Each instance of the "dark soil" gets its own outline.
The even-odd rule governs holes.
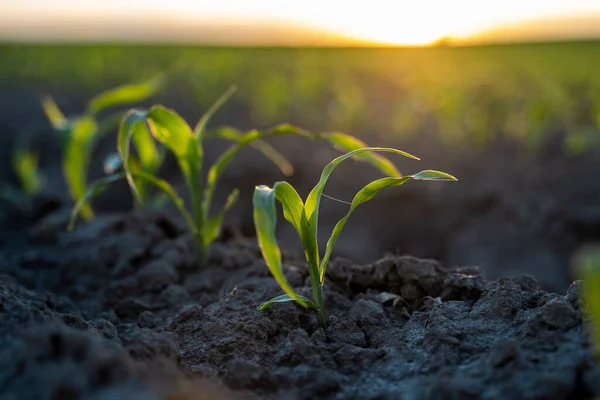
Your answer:
[[[389,255],[371,264],[357,265],[341,257],[333,260],[328,271],[325,290],[329,327],[320,329],[313,314],[292,304],[278,305],[262,313],[255,306],[281,292],[261,258],[255,243],[228,232],[213,246],[208,269],[200,269],[192,238],[178,221],[163,212],[140,211],[104,216],[69,233],[63,230],[69,210],[44,204],[47,212],[28,222],[33,228],[19,234],[5,232],[0,243],[0,399],[246,399],[580,399],[600,395],[600,369],[592,356],[582,321],[577,282],[562,295],[541,291],[536,280],[527,274],[487,282],[476,267],[448,268],[433,260]],[[288,281],[308,295],[310,290],[305,263],[284,253]]]
[[[0,93],[0,159],[8,160],[15,136],[29,134],[47,180],[45,191],[26,215],[6,203],[0,203],[0,399],[158,399],[534,399],[581,399],[600,395],[600,370],[591,353],[580,310],[578,286],[570,269],[570,259],[579,248],[600,239],[600,171],[597,152],[567,156],[551,141],[535,155],[506,139],[485,149],[458,146],[450,151],[427,135],[411,142],[390,137],[383,132],[355,133],[370,144],[397,147],[420,156],[423,161],[397,160],[402,172],[433,168],[458,176],[456,184],[415,182],[383,192],[358,210],[343,232],[329,269],[325,288],[329,326],[320,330],[312,313],[289,303],[258,313],[255,306],[281,292],[261,258],[253,236],[251,197],[254,186],[284,179],[270,163],[249,149],[233,162],[218,190],[216,204],[235,186],[241,189],[240,201],[226,222],[230,227],[213,247],[208,268],[200,269],[192,239],[172,211],[130,211],[131,201],[126,185],[115,185],[94,203],[100,217],[67,233],[64,228],[70,212],[60,168],[58,143],[40,112],[36,90]],[[321,143],[288,138],[272,142],[295,164],[296,172],[289,180],[304,196],[316,182],[322,166],[338,153]],[[369,179],[381,177],[371,169],[351,162],[339,169],[325,193],[347,201]],[[294,232],[281,221],[279,239],[285,252],[286,273],[291,284],[310,295],[306,269]],[[328,232],[348,208],[342,204],[323,200],[320,232]],[[102,175],[101,159],[114,149],[114,136],[100,141],[91,170],[91,178]],[[231,115],[221,113],[215,123],[254,128],[242,109]],[[159,101],[178,110],[191,121],[198,116],[198,110],[169,98]],[[162,173],[179,188],[177,171],[171,159]],[[85,95],[70,102],[56,96],[67,112],[76,112]],[[206,144],[209,162],[224,148],[222,142]],[[16,182],[5,162],[0,170],[0,181]]]
[[[565,154],[562,148],[563,139],[568,133],[559,126],[536,151],[532,152],[519,143],[501,137],[483,148],[474,147],[471,143],[460,143],[451,148],[445,147],[433,126],[425,126],[411,138],[396,137],[376,128],[375,120],[374,127],[350,132],[372,145],[397,147],[419,156],[422,161],[392,157],[404,173],[412,173],[424,169],[438,169],[459,177],[459,182],[449,183],[411,182],[401,187],[384,190],[372,201],[362,206],[348,223],[336,246],[336,254],[360,263],[369,263],[389,252],[439,260],[447,265],[477,265],[488,280],[523,273],[535,276],[543,290],[563,293],[575,278],[570,269],[571,256],[580,248],[600,240],[600,155],[593,149],[581,154]],[[291,177],[284,177],[269,161],[252,149],[244,150],[228,168],[217,190],[215,204],[221,203],[233,188],[241,189],[240,199],[228,217],[228,223],[237,225],[247,237],[254,236],[251,199],[254,186],[260,184],[272,185],[277,180],[289,180],[304,197],[318,180],[321,170],[338,152],[325,143],[290,137],[280,137],[270,142],[294,164],[295,172]],[[60,164],[61,153],[56,135],[51,131],[39,105],[40,88],[8,89],[0,94],[0,160],[9,160],[14,139],[20,135],[30,135],[33,149],[40,153],[41,168],[46,178],[45,193],[68,201]],[[325,191],[328,195],[348,201],[369,180],[381,177],[378,172],[362,163],[347,162],[335,172]],[[125,182],[114,186],[96,201],[95,206],[99,212],[124,212],[130,210],[132,201]],[[234,99],[214,117],[214,126],[232,125],[242,129],[257,128],[246,109]],[[176,109],[189,121],[196,121],[200,112],[194,104],[184,101],[186,90],[182,88],[149,103],[160,103]],[[89,180],[102,176],[102,159],[115,149],[115,135],[109,135],[98,142]],[[52,92],[67,114],[77,114],[91,93]],[[325,233],[346,213],[346,206],[324,199],[320,222]],[[279,238],[284,248],[302,254],[293,228],[280,223]],[[183,194],[184,190],[176,163],[170,158],[161,174]],[[207,163],[212,163],[226,146],[220,140],[206,143]],[[0,170],[0,183],[18,184],[6,162]],[[318,126],[306,126],[300,121],[290,121],[308,129],[320,130]],[[328,239],[322,234],[322,246]]]

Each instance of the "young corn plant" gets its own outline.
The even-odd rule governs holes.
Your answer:
[[[162,77],[156,77],[147,81],[136,84],[126,84],[110,89],[99,94],[88,101],[83,114],[66,117],[51,97],[47,95],[42,96],[41,100],[42,106],[47,118],[59,137],[62,149],[62,164],[63,174],[71,197],[75,203],[83,198],[88,188],[87,177],[94,145],[101,136],[115,128],[123,115],[123,111],[119,111],[100,119],[100,114],[112,108],[145,100],[157,92],[162,84]],[[84,219],[88,220],[93,217],[93,211],[90,205],[86,203],[82,206],[81,213]]]
[[[39,191],[42,185],[42,180],[38,168],[38,154],[25,147],[19,147],[13,152],[12,159],[12,167],[20,182],[20,188],[23,193],[30,197],[36,195]]]
[[[262,185],[256,187],[253,196],[254,220],[259,246],[264,259],[273,276],[285,294],[276,297],[259,306],[257,310],[264,310],[277,303],[294,301],[304,307],[315,310],[319,326],[326,326],[326,319],[323,295],[324,278],[329,260],[336,242],[344,226],[356,208],[371,199],[383,188],[402,185],[412,179],[421,180],[457,181],[455,177],[439,171],[425,170],[413,175],[401,176],[389,176],[373,181],[365,186],[354,196],[348,212],[335,226],[326,245],[324,256],[320,257],[317,235],[319,208],[324,188],[332,172],[344,161],[350,158],[380,152],[390,152],[418,160],[418,158],[407,153],[393,148],[367,147],[351,151],[336,158],[325,167],[317,184],[311,191],[304,202],[293,186],[284,181],[277,182],[272,188]],[[276,200],[282,204],[284,218],[293,225],[301,240],[308,265],[308,270],[312,286],[313,300],[299,294],[290,286],[285,277],[282,266],[281,253],[276,240],[276,223],[277,219]]]
[[[584,313],[586,317],[596,357],[600,360],[600,246],[586,248],[582,250],[577,254],[576,259],[577,275],[583,280],[582,285],[582,296],[584,308]]]
[[[17,177],[19,182],[19,187],[16,188],[10,185],[5,185],[0,188],[0,198],[1,198],[26,211],[31,205],[31,198],[37,194],[41,189],[43,180],[38,169],[38,155],[34,152],[20,139],[16,141],[15,148],[11,156],[11,164],[13,171]]]
[[[122,171],[108,176],[92,184],[85,195],[74,207],[69,227],[72,228],[76,218],[86,204],[110,184],[121,179],[126,179],[135,198],[139,204],[144,204],[148,199],[147,185],[153,186],[171,200],[178,209],[195,237],[198,249],[201,255],[203,264],[206,264],[210,244],[216,240],[220,233],[225,215],[235,203],[239,193],[237,189],[231,192],[221,210],[214,215],[210,214],[216,187],[227,167],[239,152],[247,146],[255,147],[274,162],[287,175],[291,174],[293,168],[286,159],[262,139],[268,136],[281,135],[296,135],[304,137],[325,139],[339,149],[349,150],[365,146],[365,143],[349,135],[337,132],[321,134],[314,134],[286,124],[282,124],[267,132],[251,131],[243,133],[232,128],[221,129],[212,133],[206,133],[206,127],[209,120],[216,111],[236,90],[233,86],[207,111],[193,128],[173,110],[160,105],[156,105],[147,110],[132,109],[124,116],[119,129],[117,148],[121,161],[111,162],[110,171],[114,170],[114,164],[120,164]],[[158,143],[175,155],[189,195],[191,211],[187,209],[185,203],[170,184],[156,175],[157,167],[162,161],[162,154],[156,144]],[[224,139],[234,142],[208,169],[205,177],[203,173],[204,161],[204,141],[209,139]],[[362,157],[385,173],[399,175],[397,169],[387,158],[380,156]],[[131,152],[132,143],[136,151],[137,158]]]

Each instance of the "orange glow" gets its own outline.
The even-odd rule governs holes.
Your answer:
[[[375,0],[359,1],[337,0],[253,0],[106,0],[99,2],[75,0],[0,0],[0,25],[10,23],[16,29],[29,34],[37,29],[33,22],[42,18],[45,22],[52,21],[52,17],[69,18],[73,22],[73,31],[88,29],[83,21],[87,19],[114,21],[128,19],[137,23],[156,20],[175,26],[184,21],[199,26],[204,22],[227,21],[243,21],[235,34],[244,39],[248,29],[253,29],[252,24],[260,25],[261,21],[274,21],[321,29],[360,40],[392,45],[424,45],[446,36],[466,38],[505,24],[542,18],[569,15],[587,15],[600,12],[600,2],[596,0],[505,0],[492,2],[477,0]],[[198,37],[196,32],[189,37]]]

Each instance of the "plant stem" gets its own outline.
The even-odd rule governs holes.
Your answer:
[[[202,266],[206,265],[208,256],[206,247],[204,243],[203,233],[204,229],[205,218],[202,205],[201,196],[202,189],[201,180],[201,172],[200,168],[191,168],[189,176],[188,185],[190,193],[190,197],[192,212],[196,227],[195,237],[198,250],[200,254]]]
[[[323,293],[323,287],[319,281],[319,275],[318,268],[316,263],[309,262],[309,273],[311,280],[314,301],[318,309],[316,310],[317,316],[317,321],[320,327],[325,328],[326,326],[326,317],[324,308]]]
[[[317,314],[317,321],[319,325],[323,328],[326,328],[326,316],[324,308],[323,293],[323,286],[319,284],[317,284],[317,288],[315,298],[316,303],[318,307]]]

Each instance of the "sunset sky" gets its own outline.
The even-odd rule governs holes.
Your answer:
[[[119,23],[127,26],[127,21],[137,24],[160,22],[158,26],[199,24],[218,21],[227,24],[246,23],[245,29],[251,29],[249,22],[272,22],[297,24],[301,26],[324,30],[356,39],[387,44],[426,44],[445,36],[464,37],[488,31],[503,25],[551,17],[600,16],[600,0],[505,0],[501,1],[445,0],[374,0],[364,1],[342,0],[170,0],[166,1],[148,0],[0,0],[0,36],[5,37],[21,37],[34,38],[48,34],[44,29],[52,31],[52,21],[58,21],[63,31],[67,26],[75,36],[96,24],[112,22],[112,28],[119,30]],[[102,29],[97,29],[95,34],[102,37]],[[557,29],[566,28],[559,23]]]

